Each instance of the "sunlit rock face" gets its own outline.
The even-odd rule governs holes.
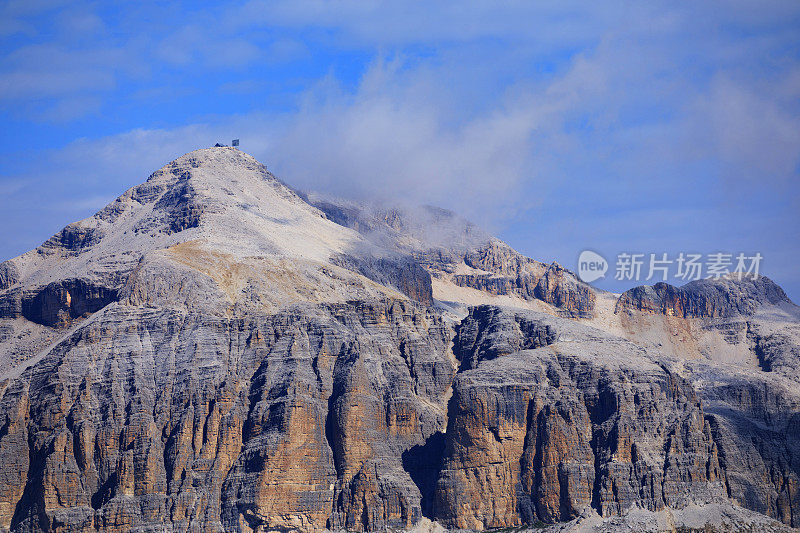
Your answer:
[[[371,206],[294,192],[247,154],[223,147],[192,152],[163,167],[92,217],[70,225],[35,250],[0,264],[0,531],[292,531],[409,529],[430,519],[451,528],[482,529],[568,521],[610,531],[696,523],[703,510],[710,510],[708,528],[735,522],[758,532],[800,525],[800,341],[800,311],[769,280],[715,280],[680,288],[659,285],[631,290],[620,297],[592,289],[561,266],[531,260],[449,212],[433,208]]]

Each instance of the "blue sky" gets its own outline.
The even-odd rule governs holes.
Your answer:
[[[800,5],[795,2],[493,2],[325,2],[319,1],[235,2],[68,2],[27,0],[0,3],[0,261],[33,248],[68,223],[87,216],[173,158],[196,148],[239,137],[246,149],[293,186],[349,197],[376,198],[449,207],[486,227],[527,255],[575,269],[579,251],[592,248],[613,261],[617,253],[762,253],[762,271],[782,285],[797,303],[800,299]],[[632,284],[608,278],[595,284],[620,291]]]

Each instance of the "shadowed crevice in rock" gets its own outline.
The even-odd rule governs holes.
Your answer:
[[[74,319],[87,316],[98,311],[118,299],[118,290],[94,284],[86,280],[78,279],[68,279],[51,283],[33,295],[23,295],[21,302],[21,314],[27,319],[40,324],[52,327],[64,327],[70,325]]]
[[[337,453],[340,447],[336,445],[337,424],[336,417],[336,403],[339,395],[332,393],[327,402],[327,411],[325,421],[325,436],[327,445],[331,451],[334,465],[338,477],[341,477],[341,452]]]
[[[750,341],[752,345],[752,353],[757,357],[758,364],[762,371],[767,372],[773,372],[771,354],[768,352],[766,347],[767,343],[765,338],[760,335],[750,322],[746,322],[746,334],[748,341]]]
[[[599,441],[601,434],[599,430],[594,430],[590,444],[594,457],[594,478],[592,486],[591,501],[591,506],[601,517],[603,514],[602,508],[601,483],[603,477],[602,472],[602,465],[599,453]]]
[[[443,432],[435,432],[421,445],[416,445],[402,454],[403,469],[408,473],[420,492],[421,496],[421,507],[422,515],[430,519],[435,519],[434,501],[436,485],[441,465],[442,456],[444,451],[445,437]]]
[[[340,403],[347,392],[347,377],[348,367],[354,364],[358,356],[353,346],[344,344],[336,359],[332,374],[332,389],[327,401],[327,408],[325,416],[324,434],[327,446],[330,450],[337,479],[341,480],[344,472],[344,445],[342,431],[341,408]]]
[[[113,489],[117,484],[118,480],[115,472],[109,476],[109,477],[103,484],[99,486],[97,491],[91,496],[91,507],[96,510],[100,509],[113,498]]]
[[[25,529],[26,525],[32,530],[48,531],[50,519],[44,511],[43,495],[37,490],[42,478],[46,453],[42,450],[37,450],[34,443],[30,440],[28,449],[29,457],[29,468],[27,472],[25,487],[22,496],[16,504],[10,524],[10,530]]]

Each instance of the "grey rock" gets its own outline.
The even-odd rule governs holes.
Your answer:
[[[472,369],[459,373],[454,384],[444,453],[434,508],[435,516],[451,527],[474,529],[570,520],[591,506],[604,516],[618,516],[634,505],[654,511],[724,498],[726,494],[716,447],[699,399],[690,383],[663,364],[653,360],[633,343],[545,316],[529,313],[525,320],[540,327],[526,327],[534,346],[544,330],[557,340],[540,348],[526,349],[479,361]],[[476,321],[488,330],[477,337],[503,339],[498,344],[508,346],[507,338],[519,335],[497,334],[499,309],[477,308],[465,322]],[[519,312],[504,320],[519,323]]]
[[[0,291],[3,291],[11,287],[20,281],[18,269],[14,263],[10,261],[5,261],[0,264]]]
[[[693,317],[710,318],[753,314],[759,306],[766,304],[791,303],[783,290],[767,277],[759,276],[742,275],[740,281],[737,274],[726,278],[696,280],[678,288],[663,282],[650,286],[640,286],[625,292],[620,297],[615,310],[617,313],[632,309],[687,318]]]

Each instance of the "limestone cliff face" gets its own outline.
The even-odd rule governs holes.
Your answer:
[[[590,331],[576,329],[541,316],[509,313],[490,308],[477,308],[460,327],[469,329],[465,336],[490,338],[503,355],[487,354],[485,342],[461,344],[461,358],[479,362],[456,377],[442,465],[437,485],[435,514],[452,527],[478,529],[542,522],[569,521],[590,506],[605,516],[621,514],[633,504],[653,511],[726,496],[718,450],[698,397],[689,382],[665,366],[649,359],[634,345]]]
[[[333,259],[333,263],[357,272],[378,283],[395,288],[413,300],[425,305],[432,306],[434,302],[430,273],[410,256],[401,255],[377,258],[342,255]]]
[[[0,291],[5,290],[17,283],[19,280],[19,274],[15,264],[9,261],[0,263]]]
[[[402,451],[422,442],[445,424],[445,395],[455,370],[445,354],[449,334],[440,319],[408,303],[379,301],[291,309],[276,315],[226,318],[176,312],[168,313],[117,305],[105,309],[4,390],[2,405],[5,419],[0,454],[5,460],[3,501],[10,502],[0,516],[1,525],[21,532],[77,527],[119,532],[147,524],[166,524],[181,530],[284,528],[377,530],[386,527],[409,527],[421,517],[419,492],[401,463]]]
[[[758,516],[754,523],[800,525],[800,390],[800,314],[775,284],[764,282],[635,289],[618,300],[617,314],[599,316],[602,297],[560,266],[530,260],[445,210],[376,208],[317,201],[292,191],[251,157],[229,147],[195,151],[165,166],[92,217],[70,225],[35,250],[0,264],[0,531],[289,531],[409,529],[425,517],[450,527],[480,529],[596,518],[608,527],[631,518],[633,509],[674,514],[700,505],[723,509],[725,516]],[[642,332],[613,329],[624,314],[630,325],[639,317],[667,317],[707,341],[694,357],[682,359],[663,354]],[[498,297],[543,311],[488,305],[466,305]],[[465,296],[459,307],[441,296]]]
[[[525,300],[539,300],[551,305],[559,315],[572,318],[592,318],[594,311],[596,298],[594,292],[589,286],[578,280],[576,276],[556,263],[546,265],[525,257],[499,241],[493,240],[483,246],[466,254],[462,261],[474,271],[467,273],[455,274],[452,279],[456,285],[478,289],[496,295],[516,295]]]

